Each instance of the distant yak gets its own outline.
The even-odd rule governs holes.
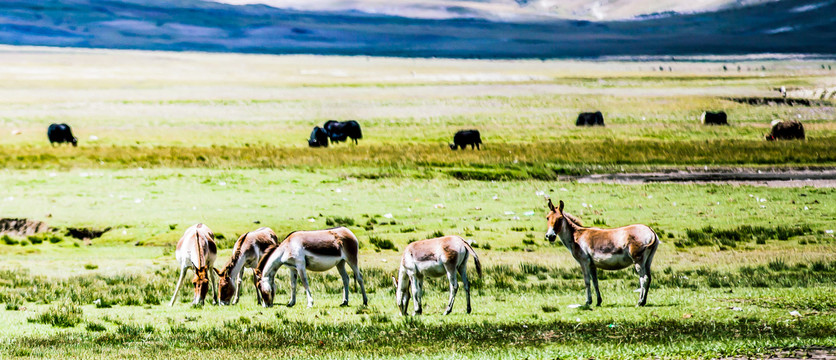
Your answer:
[[[48,128],[47,133],[49,141],[53,145],[56,143],[60,144],[63,143],[71,143],[74,147],[77,146],[77,139],[73,135],[70,126],[64,123],[58,124],[52,123]]]
[[[772,128],[770,133],[766,136],[766,140],[771,141],[776,140],[791,140],[796,139],[805,140],[805,132],[803,126],[800,122],[794,120],[784,121],[776,120],[772,122]]]
[[[328,141],[329,136],[326,130],[318,126],[315,126],[310,136],[308,143],[310,147],[328,147]]]
[[[482,142],[479,130],[461,130],[456,132],[454,136],[453,144],[449,144],[449,146],[452,150],[456,150],[460,147],[463,151],[469,144],[472,150],[475,146],[475,148],[480,150],[480,146]]]
[[[727,119],[727,115],[724,111],[716,112],[704,111],[701,116],[701,123],[705,125],[728,125]]]
[[[579,114],[576,122],[576,126],[604,126],[604,121],[602,113],[598,111],[594,113],[588,112],[584,112]]]
[[[350,120],[342,122],[332,120],[328,120],[323,126],[329,137],[332,143],[346,141],[347,138],[351,138],[356,145],[358,143],[357,139],[362,139],[362,131],[358,122],[354,120]]]

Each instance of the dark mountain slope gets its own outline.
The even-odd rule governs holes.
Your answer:
[[[599,22],[560,20],[546,22],[508,23],[471,19],[431,20],[372,15],[354,12],[336,13],[283,10],[261,5],[236,6],[195,0],[143,1],[46,0],[37,2],[13,0],[0,2],[0,43],[8,44],[155,50],[368,55],[385,56],[511,58],[591,57],[621,55],[672,55],[774,53],[805,53],[836,54],[836,1],[781,1],[708,13],[654,17],[627,21]]]

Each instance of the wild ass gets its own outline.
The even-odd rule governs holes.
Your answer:
[[[640,277],[640,288],[641,294],[637,306],[645,306],[647,298],[647,294],[651,280],[651,263],[659,242],[658,236],[650,227],[640,224],[632,225],[611,229],[603,229],[591,227],[583,227],[577,219],[570,215],[563,212],[564,204],[561,200],[557,210],[549,198],[548,205],[550,211],[547,216],[548,227],[545,237],[550,242],[554,242],[558,236],[564,245],[568,248],[581,267],[586,285],[587,297],[586,305],[590,305],[592,301],[590,285],[590,276],[594,285],[597,297],[597,306],[601,306],[602,300],[598,285],[597,269],[612,270],[620,270],[633,264]]]
[[[192,304],[198,304],[203,305],[210,283],[209,276],[214,276],[213,272],[207,270],[212,267],[217,255],[217,250],[214,240],[214,234],[206,225],[199,223],[188,228],[178,242],[176,249],[175,254],[180,270],[180,276],[173,296],[169,305],[173,306],[187,271],[190,267],[195,271],[195,275],[192,281],[195,286],[195,295]],[[218,300],[217,289],[215,285],[215,279],[211,279],[211,283],[213,290],[213,304],[217,304]]]
[[[471,246],[462,238],[458,236],[446,236],[413,242],[407,246],[403,255],[399,269],[398,280],[393,279],[396,290],[396,301],[402,314],[406,316],[410,295],[408,288],[411,284],[412,295],[415,299],[414,308],[415,314],[422,314],[423,281],[424,277],[440,277],[446,274],[450,284],[450,295],[445,315],[451,313],[458,288],[457,273],[461,276],[467,296],[467,314],[471,313],[471,307],[470,286],[466,271],[468,257],[472,255],[475,262],[476,270],[480,277],[482,273],[480,260]]]
[[[239,299],[241,286],[243,275],[243,269],[246,267],[253,269],[253,283],[256,288],[256,298],[259,305],[262,303],[260,292],[258,290],[258,281],[254,270],[257,266],[260,259],[268,247],[277,245],[278,241],[277,236],[273,230],[265,226],[254,231],[246,233],[240,236],[233,248],[233,253],[230,259],[224,267],[220,270],[213,268],[219,279],[218,285],[220,294],[219,305],[237,304]]]
[[[345,227],[339,227],[324,230],[304,231],[291,232],[279,245],[267,248],[255,271],[264,308],[272,306],[275,292],[274,281],[274,276],[282,265],[290,266],[291,298],[288,307],[295,306],[296,296],[297,277],[301,279],[307,298],[307,307],[312,307],[313,301],[306,274],[306,270],[321,272],[326,271],[336,266],[342,279],[344,287],[342,306],[348,306],[349,278],[345,268],[346,262],[351,268],[356,282],[359,283],[363,298],[363,304],[367,305],[368,301],[358,263],[358,254],[359,242],[353,233]]]

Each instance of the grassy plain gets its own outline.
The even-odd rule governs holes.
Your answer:
[[[723,62],[669,62],[482,61],[95,51],[34,48],[1,48],[0,63],[0,216],[39,219],[58,229],[56,242],[19,238],[0,241],[0,350],[3,357],[90,358],[186,358],[203,357],[426,358],[687,358],[765,354],[814,346],[836,347],[836,304],[832,299],[836,278],[836,205],[833,188],[695,184],[578,184],[565,175],[691,167],[832,167],[836,159],[836,112],[828,101],[814,106],[753,106],[723,98],[776,96],[775,87],[832,88],[836,78],[810,61],[745,61],[741,71],[722,71]],[[311,274],[315,308],[257,308],[247,280],[239,306],[190,308],[187,289],[173,309],[163,305],[171,296],[175,279],[173,245],[187,226],[202,221],[223,237],[218,265],[224,263],[238,234],[267,225],[281,235],[297,229],[322,228],[345,221],[361,240],[361,263],[370,294],[370,307],[361,307],[354,292],[349,308],[338,308],[340,287],[338,273]],[[568,211],[580,216],[586,224],[607,227],[646,222],[661,234],[663,243],[653,264],[654,278],[647,308],[635,308],[637,279],[630,269],[602,274],[603,307],[569,308],[583,301],[583,280],[567,249],[544,242],[544,194],[566,201]],[[447,290],[443,280],[429,282],[424,316],[404,318],[396,314],[391,281],[404,245],[438,232],[471,238],[486,267],[484,278],[473,277],[474,314],[465,315],[462,290],[452,316],[440,316]],[[359,146],[342,144],[325,149],[308,149],[304,141],[311,127],[331,118],[360,120],[365,135]],[[801,118],[809,134],[806,142],[767,143],[761,140],[772,118]],[[444,146],[456,129],[479,127],[486,145],[481,152],[452,152]],[[79,148],[53,148],[46,143],[45,128],[51,122],[70,122],[81,142]],[[597,109],[605,112],[606,128],[578,129],[572,124],[577,112]],[[705,108],[725,109],[733,124],[728,127],[701,127],[696,120]],[[113,228],[88,246],[63,234],[70,227]],[[392,241],[395,249],[381,249],[368,242],[371,237]],[[285,285],[278,289],[279,303],[288,297]],[[288,283],[283,271],[278,284]]]

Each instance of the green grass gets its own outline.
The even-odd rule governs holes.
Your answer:
[[[836,348],[835,259],[833,188],[684,184],[588,184],[571,181],[573,176],[598,173],[712,169],[832,168],[836,162],[836,114],[830,101],[808,106],[751,106],[727,98],[773,96],[780,85],[810,89],[832,86],[832,73],[821,73],[817,61],[750,62],[753,71],[722,73],[716,63],[675,63],[675,73],[649,72],[656,64],[629,62],[421,60],[130,52],[84,51],[3,51],[7,75],[0,87],[0,132],[21,134],[0,137],[0,216],[43,220],[56,231],[35,236],[0,236],[0,345],[1,358],[266,358],[600,358],[701,358],[774,355],[781,349]],[[353,285],[349,307],[340,307],[342,286],[338,272],[308,273],[315,306],[257,308],[247,269],[239,305],[191,307],[188,283],[171,309],[167,306],[177,277],[173,249],[185,228],[200,221],[213,229],[220,252],[214,266],[225,264],[235,240],[243,233],[267,225],[281,236],[294,231],[347,225],[361,241],[360,262],[371,304],[363,308]],[[567,248],[545,241],[545,196],[565,201],[567,210],[591,226],[612,227],[644,222],[656,230],[662,242],[654,259],[648,307],[636,309],[638,280],[632,269],[600,272],[603,307],[573,307],[585,301],[582,273]],[[452,315],[442,316],[449,286],[445,279],[426,279],[425,316],[401,317],[395,308],[393,282],[404,247],[413,241],[453,234],[471,241],[485,268],[480,278],[469,263],[474,313],[466,315],[462,287]],[[358,119],[365,134],[360,144],[309,150],[305,142],[312,127],[330,119]],[[803,120],[808,140],[770,143],[762,140],[771,119]],[[78,148],[48,146],[43,129],[51,122],[69,122],[81,143]],[[484,142],[482,151],[450,151],[446,146],[456,129],[479,128]],[[602,110],[607,127],[578,129],[573,123],[578,111]],[[697,123],[700,112],[709,109],[727,111],[731,127],[704,127]],[[111,229],[101,237],[85,242],[64,235],[67,228]],[[289,299],[287,272],[277,274],[277,303]],[[497,81],[450,81],[491,74]]]

